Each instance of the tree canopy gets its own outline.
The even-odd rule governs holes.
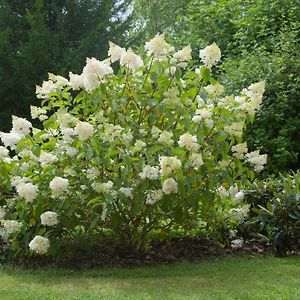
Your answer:
[[[92,57],[103,58],[106,54],[109,40],[124,44],[124,33],[128,26],[130,19],[127,13],[131,0],[122,1],[116,0],[87,0],[83,1],[77,0],[29,0],[25,1],[9,0],[1,0],[0,5],[0,77],[1,81],[0,98],[0,126],[2,130],[7,130],[11,121],[11,114],[17,114],[24,117],[28,114],[29,104],[35,100],[35,85],[40,83],[47,78],[47,72],[65,74],[70,70],[74,72],[79,72],[84,64],[86,57]]]

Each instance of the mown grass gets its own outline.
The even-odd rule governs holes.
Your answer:
[[[63,299],[135,299],[139,300],[146,299],[215,299],[258,299],[300,300],[300,257],[276,258],[271,256],[261,257],[238,256],[206,261],[198,263],[185,263],[163,266],[116,269],[87,270],[75,271],[60,269],[28,270],[18,269],[4,270],[0,271],[0,300]]]

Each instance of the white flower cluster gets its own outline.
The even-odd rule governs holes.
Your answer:
[[[3,220],[6,214],[6,211],[0,207],[0,220]]]
[[[203,158],[202,160],[202,155],[200,154],[194,153],[190,155],[189,159],[189,163],[193,169],[194,168],[197,171],[203,164],[204,166]]]
[[[200,146],[197,142],[197,137],[190,134],[190,133],[186,133],[182,135],[181,135],[179,139],[178,144],[179,146],[185,148],[190,151],[197,151],[200,147]]]
[[[67,191],[69,185],[69,181],[68,179],[56,176],[56,177],[53,178],[49,185],[50,188],[52,192],[53,196],[59,196],[65,192],[66,191]]]
[[[248,152],[247,143],[248,142],[246,142],[232,146],[231,151],[232,149],[233,155],[234,156],[240,159],[242,159],[246,156],[244,154]]]
[[[106,61],[100,61],[95,58],[91,57],[93,58],[87,58],[85,67],[83,69],[82,74],[78,75],[70,72],[69,75],[70,82],[69,83],[71,87],[75,90],[77,90],[84,87],[87,91],[91,91],[98,87],[100,83],[100,81],[106,77],[108,75],[113,73],[113,70]]]
[[[79,140],[86,140],[93,134],[94,130],[93,126],[87,122],[78,121],[76,126],[75,128],[75,132],[78,136]]]
[[[121,187],[119,190],[119,192],[123,194],[127,197],[131,199],[133,199],[133,192],[132,188]]]
[[[139,56],[132,51],[130,47],[126,52],[125,51],[121,57],[120,62],[121,67],[122,66],[126,66],[129,70],[135,70],[143,66],[143,61],[140,56]]]
[[[204,88],[207,93],[212,97],[214,98],[215,97],[222,95],[224,91],[224,86],[220,85],[222,84],[217,83],[216,84],[212,84],[205,87]]]
[[[40,255],[46,254],[47,253],[50,246],[50,242],[48,238],[43,237],[39,235],[38,235],[34,237],[29,244],[29,247],[31,251],[35,252]]]
[[[204,64],[209,68],[210,68],[218,62],[221,58],[221,52],[219,48],[216,43],[213,43],[213,44],[204,48],[199,51],[199,55]]]
[[[267,155],[265,154],[261,155],[259,154],[259,150],[255,150],[257,151],[253,151],[247,154],[246,153],[247,161],[254,166],[254,170],[258,172],[261,172],[264,168],[265,165],[267,161]]]
[[[240,122],[235,122],[230,125],[225,127],[224,130],[229,134],[233,136],[242,137],[243,133],[244,126],[244,122],[242,121]]]
[[[48,165],[52,164],[58,160],[58,157],[48,152],[42,151],[41,152],[39,157],[38,158],[39,163],[40,161],[41,167],[44,167]]]
[[[171,52],[174,48],[167,43],[164,38],[164,34],[157,34],[155,37],[145,44],[145,50],[149,51],[148,52],[148,55],[152,55],[157,58],[166,56],[169,52]],[[178,56],[182,56],[182,54],[178,54]]]
[[[115,139],[119,139],[122,138],[122,134],[124,130],[120,125],[114,125],[109,123],[105,123],[104,126],[104,131],[101,136],[102,140],[105,142],[111,142],[115,140]]]
[[[107,193],[111,192],[113,187],[113,182],[111,181],[109,181],[105,183],[94,183],[92,184],[92,188],[99,193]]]
[[[59,222],[58,218],[58,214],[54,212],[50,211],[47,211],[40,215],[41,223],[42,225],[49,226],[55,226]]]
[[[226,105],[230,108],[230,102],[239,105],[234,109],[239,110],[240,110],[247,113],[252,116],[254,116],[256,111],[258,110],[262,102],[263,94],[265,90],[265,81],[260,81],[260,82],[250,85],[247,89],[243,89],[242,91],[242,95],[240,96],[236,96],[233,101],[227,101]]]
[[[65,86],[69,85],[69,84],[68,80],[61,76],[58,76],[51,73],[48,73],[49,79],[48,81],[44,81],[42,85],[43,86],[36,86],[36,94],[38,99],[48,99],[52,93],[58,90],[62,90]]]
[[[191,54],[192,50],[190,45],[189,45],[178,51],[173,55],[172,62],[176,63],[178,67],[184,68],[187,67],[187,62],[191,60],[192,58]]]
[[[167,107],[172,108],[178,108],[183,107],[183,105],[179,96],[179,91],[177,87],[171,87],[173,88],[169,88],[164,94],[165,98],[163,102]]]
[[[19,196],[19,197],[24,198],[29,202],[32,202],[36,197],[38,193],[38,187],[35,185],[29,182],[22,182],[22,181],[16,185],[16,190]]]
[[[174,175],[172,174],[179,170],[180,170],[182,165],[180,160],[176,157],[161,156],[159,159],[160,163],[160,172],[162,176],[167,176]]]
[[[202,121],[205,121],[207,125],[209,125],[211,120],[209,119],[212,117],[213,113],[212,109],[213,107],[213,105],[208,105],[205,107],[200,108],[202,109],[197,109],[194,116],[193,115],[192,121],[196,123],[198,123]]]
[[[160,189],[156,189],[158,190],[148,190],[146,193],[146,204],[148,205],[152,205],[156,203],[157,202],[162,199],[163,195],[163,191]]]
[[[239,191],[238,187],[236,186],[234,186],[230,187],[227,191],[223,186],[219,186],[216,191],[221,198],[225,198],[230,197],[232,200],[234,204],[240,204],[244,200],[245,194],[243,191]]]
[[[242,248],[244,243],[242,239],[235,239],[231,241],[231,246],[233,249],[237,249]]]
[[[146,143],[141,140],[136,140],[135,144],[134,145],[135,150],[137,151],[141,151],[142,149],[146,147]]]
[[[239,208],[233,208],[229,210],[229,214],[232,219],[239,222],[239,223],[241,222],[247,217],[250,210],[250,205],[247,204]]]
[[[121,58],[126,51],[125,49],[111,42],[109,42],[109,46],[108,55],[109,56],[112,63],[116,61],[122,60],[121,59]]]
[[[173,137],[173,133],[166,131],[162,131],[159,136],[158,141],[157,139],[158,143],[159,143],[163,145],[168,147],[172,146],[174,142],[172,138]]]
[[[94,58],[87,58],[86,61],[86,65],[83,69],[82,75],[83,81],[83,85],[87,91],[91,91],[99,86],[100,79],[108,75],[113,73],[113,69],[103,61],[100,61]]]
[[[94,167],[91,167],[86,170],[86,175],[87,179],[92,180],[94,180],[100,176],[100,170],[98,168]]]
[[[138,174],[140,175],[141,179],[147,179],[154,180],[158,178],[159,176],[159,169],[158,167],[154,167],[149,165],[145,165],[142,172]]]
[[[0,160],[6,161],[9,157],[9,153],[8,149],[4,148],[6,147],[0,146]]]
[[[32,125],[28,120],[14,116],[12,116],[12,126],[13,124],[11,131],[8,133],[0,132],[0,136],[1,140],[5,147],[9,147],[13,150],[15,150],[18,143],[25,135],[29,134],[32,127]]]
[[[0,236],[4,241],[8,241],[8,240],[10,236],[18,231],[19,231],[22,226],[22,224],[21,223],[14,220],[1,220],[0,218]]]
[[[37,119],[37,118],[41,121],[43,121],[49,118],[48,117],[46,114],[48,112],[44,109],[36,106],[30,106],[31,116],[32,119]]]
[[[176,180],[172,178],[169,178],[163,182],[162,189],[163,193],[167,194],[176,193],[178,192],[178,186]]]

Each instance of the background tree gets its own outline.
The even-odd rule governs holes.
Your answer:
[[[171,38],[175,36],[180,32],[184,31],[184,25],[181,21],[182,16],[184,16],[186,12],[186,9],[191,0],[184,0],[186,1],[178,0],[167,1],[153,0],[152,1],[146,0],[135,0],[133,8],[133,21],[131,25],[130,33],[131,43],[137,45],[143,45],[145,41],[149,40],[149,38],[153,38],[157,33],[164,33]]]
[[[40,83],[47,78],[47,72],[57,73],[66,75],[69,70],[73,72],[80,72],[85,62],[86,57],[105,58],[109,40],[125,45],[124,34],[130,20],[128,10],[131,0],[87,0],[83,1],[75,0],[29,0],[25,1],[9,0],[0,0],[0,77],[1,81],[0,96],[0,130],[8,130],[11,125],[11,114],[16,114],[20,116],[28,116],[29,105],[35,101],[35,85]]]

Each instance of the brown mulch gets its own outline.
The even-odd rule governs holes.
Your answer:
[[[101,267],[126,267],[152,265],[159,265],[187,261],[193,262],[205,259],[211,259],[240,254],[244,254],[252,256],[264,254],[272,249],[264,244],[255,240],[249,240],[245,241],[243,247],[238,249],[234,249],[229,246],[222,248],[218,247],[211,239],[200,237],[182,237],[178,238],[173,238],[166,241],[159,241],[153,242],[147,251],[142,253],[133,251],[125,248],[114,241],[103,241],[88,251],[83,251],[69,252],[68,256],[60,260],[54,260],[48,257],[42,256],[36,256],[24,259],[15,259],[13,265],[19,265],[31,268],[50,266],[77,269]],[[67,251],[74,248],[70,245],[68,249],[62,251]],[[300,255],[298,252],[292,254]]]
[[[234,249],[230,247],[219,248],[211,239],[200,237],[184,237],[180,238],[173,238],[166,241],[161,241],[153,242],[147,251],[143,253],[139,253],[125,248],[118,243],[109,241],[103,242],[94,248],[91,253],[81,253],[80,257],[70,257],[60,263],[63,267],[79,268],[112,267],[126,267],[152,265],[159,265],[187,261],[200,261],[204,259],[212,259],[237,254],[259,255],[266,252],[267,248],[265,245],[254,240],[250,240],[245,242],[243,247],[239,249]]]

